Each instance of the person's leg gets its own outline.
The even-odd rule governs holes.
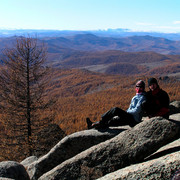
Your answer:
[[[101,120],[93,123],[89,118],[86,118],[87,125],[88,129],[95,128],[103,128],[108,127],[108,121],[118,114],[120,114],[117,112],[121,111],[121,109],[116,107],[114,108],[113,108],[108,111],[101,116]]]
[[[100,124],[101,124],[108,127],[111,126],[119,126],[128,125],[132,127],[136,125],[137,123],[134,119],[132,115],[121,109],[117,107],[115,107],[111,109],[105,113],[101,116]]]
[[[108,125],[109,127],[112,126],[110,127],[115,126],[119,126],[130,125],[128,126],[133,127],[137,124],[139,124],[134,120],[133,116],[125,111],[126,112],[121,114],[121,115],[113,117],[113,118],[108,121]]]
[[[115,116],[120,116],[118,117],[122,116],[125,117],[123,116],[127,116],[125,115],[128,113],[123,110],[117,107],[115,107],[111,109],[105,113],[101,116],[101,121],[105,122],[106,123],[107,122]]]
[[[132,115],[121,109],[117,107],[115,107],[111,109],[105,113],[101,116],[101,120],[94,123],[93,123],[89,120],[87,120],[87,125],[89,121],[90,128],[87,129],[94,128],[106,128],[110,126],[119,126],[128,125],[132,127],[136,125],[137,123],[134,119]]]

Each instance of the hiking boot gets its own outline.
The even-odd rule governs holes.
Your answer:
[[[93,122],[92,127],[94,127],[96,129],[104,129],[108,127],[109,126],[101,121],[98,121],[94,123]]]
[[[91,128],[99,129],[103,129],[108,127],[108,126],[100,121],[94,122],[94,123],[88,118],[86,118],[87,126],[88,129],[93,129]]]
[[[100,121],[96,121],[98,122],[94,122],[92,125],[93,128],[98,129],[101,125]]]

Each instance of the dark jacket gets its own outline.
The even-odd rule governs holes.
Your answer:
[[[145,104],[144,105],[145,112],[146,112],[149,117],[161,116],[168,119],[169,117],[169,102],[170,102],[168,94],[163,90],[158,87],[158,88],[153,91],[151,91],[151,90],[147,92],[147,100]]]

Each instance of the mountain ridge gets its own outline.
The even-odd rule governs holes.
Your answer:
[[[173,40],[180,40],[180,33],[168,33],[152,31],[133,31],[130,29],[121,28],[111,29],[110,28],[108,29],[89,30],[58,30],[48,29],[50,30],[44,29],[0,29],[0,37],[22,36],[27,35],[37,35],[37,33],[40,38],[51,37],[62,37],[72,36],[78,34],[85,34],[90,33],[94,34],[98,36],[109,37],[119,37],[138,36],[143,36],[148,35],[156,37],[161,37]]]
[[[152,51],[163,54],[180,54],[180,41],[174,41],[167,39],[159,37],[153,37],[148,35],[146,36],[135,36],[118,38],[108,37],[103,37],[97,36],[93,34],[79,34],[71,37],[55,38],[53,42],[52,39],[53,38],[49,38],[44,40],[47,44],[56,45],[58,44],[59,46],[68,48],[80,51],[94,51],[115,50],[119,50],[129,52],[148,51]]]
[[[37,39],[41,42],[39,43],[43,42],[47,48],[48,56],[47,63],[59,68],[84,68],[89,70],[93,70],[93,66],[98,66],[98,72],[113,74],[128,74],[136,73],[136,71],[132,71],[133,67],[137,70],[137,74],[141,73],[144,74],[152,74],[154,68],[159,68],[157,72],[165,74],[164,72],[168,72],[168,74],[175,74],[180,72],[179,68],[180,58],[180,41],[174,41],[167,39],[158,37],[153,37],[148,35],[144,36],[136,36],[119,38],[107,37],[101,37],[94,34],[89,33],[87,34],[78,34],[73,36],[65,37],[47,37],[43,39]],[[2,51],[7,47],[13,47],[14,44],[17,37],[13,36],[14,37],[0,38],[0,50]],[[166,70],[161,65],[165,66],[169,70],[165,71]],[[124,72],[124,67],[126,69]],[[118,66],[119,68],[115,67]]]

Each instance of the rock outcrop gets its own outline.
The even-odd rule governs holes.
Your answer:
[[[23,179],[40,180],[48,180],[52,179],[57,180],[62,179],[74,179],[72,180],[81,179],[101,179],[105,180],[114,179],[112,180],[121,179],[131,180],[146,179],[159,179],[157,180],[171,179],[176,180],[180,175],[180,101],[176,101],[170,104],[171,110],[171,115],[169,120],[160,117],[156,117],[151,119],[145,117],[143,122],[130,129],[130,126],[122,127],[109,128],[102,131],[96,130],[94,129],[78,132],[65,137],[57,144],[45,155],[39,158],[34,156],[29,157],[20,163],[10,161],[0,162],[0,179],[21,179],[17,176],[23,177]]]
[[[121,132],[127,129],[129,127],[124,127],[126,128],[121,128],[107,129],[103,131],[98,131],[94,129],[88,130],[83,131],[72,134],[62,139],[56,146],[51,149],[51,151],[44,156],[40,158],[29,166],[28,168],[28,172],[30,175],[31,179],[36,179],[48,171],[49,171],[56,166],[60,164],[66,160],[91,147],[92,146],[111,138],[115,136]]]
[[[127,167],[106,175],[104,177],[97,179],[100,180],[112,180],[110,179],[117,180],[123,179],[128,180],[147,179],[153,179],[157,180],[161,179],[165,180],[172,179],[172,178],[179,169],[180,171],[180,138],[169,145],[166,146],[159,150],[156,156],[153,156],[154,160],[145,161],[145,162],[133,165]],[[155,158],[159,156],[163,154],[164,156],[157,158]]]
[[[30,180],[28,173],[27,173],[25,168],[24,167],[24,166],[17,162],[11,161],[3,161],[5,162],[0,162],[0,177],[8,178],[18,180]]]
[[[170,103],[170,114],[175,114],[180,113],[180,101],[174,101]]]
[[[153,118],[148,121],[143,122],[137,125],[133,128],[131,130],[127,130],[118,135],[110,140],[106,141],[102,143],[92,147],[87,150],[64,162],[53,169],[39,178],[40,180],[57,179],[96,179],[116,170],[117,170],[135,163],[142,162],[144,158],[148,156],[157,150],[164,145],[174,140],[179,136],[180,132],[180,127],[175,123],[159,117],[157,118]]]
[[[27,167],[34,162],[38,160],[39,159],[35,156],[31,156],[27,158],[22,161],[21,164],[25,167]]]

